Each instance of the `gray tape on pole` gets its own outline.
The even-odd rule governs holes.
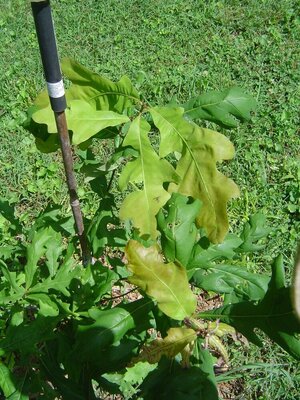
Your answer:
[[[65,94],[63,81],[61,79],[61,81],[54,83],[47,82],[47,87],[49,96],[53,98],[59,98],[63,96]]]

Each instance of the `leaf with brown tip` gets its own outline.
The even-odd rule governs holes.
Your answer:
[[[207,129],[201,128],[195,124],[185,120],[183,116],[184,109],[167,107],[161,108],[157,107],[150,110],[155,124],[160,131],[161,136],[160,151],[161,156],[165,156],[170,153],[176,151],[180,151],[182,155],[177,165],[176,171],[181,179],[179,184],[171,183],[169,187],[169,192],[177,192],[201,200],[202,206],[196,221],[198,226],[206,229],[209,239],[213,242],[222,242],[228,230],[228,221],[226,209],[227,203],[230,199],[239,195],[239,190],[235,183],[217,170],[217,162],[231,159],[234,155],[234,148],[231,142],[223,135],[217,132]]]

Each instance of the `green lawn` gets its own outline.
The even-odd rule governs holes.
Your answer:
[[[154,103],[165,103],[175,98],[182,102],[204,91],[224,88],[235,85],[241,86],[258,100],[258,109],[251,122],[232,130],[222,130],[236,145],[236,158],[222,167],[241,188],[241,197],[230,204],[231,229],[239,229],[239,225],[255,212],[264,212],[273,231],[263,252],[240,262],[247,263],[254,270],[270,272],[270,264],[275,255],[282,253],[287,270],[291,271],[300,228],[299,218],[300,212],[299,114],[300,106],[300,3],[296,0],[209,1],[199,0],[122,0],[89,0],[83,1],[67,0],[52,1],[52,5],[60,55],[74,58],[88,67],[114,80],[127,74],[147,99]],[[0,196],[19,203],[19,209],[23,219],[28,222],[36,212],[50,202],[67,202],[66,192],[61,191],[63,177],[57,164],[57,156],[41,155],[36,152],[33,138],[21,127],[27,109],[44,85],[33,21],[29,4],[22,0],[0,0],[0,133]],[[264,339],[265,346],[260,350],[253,347],[235,346],[231,352],[232,364],[243,376],[244,397],[235,397],[246,399],[296,399],[300,389],[300,366],[278,347]],[[239,367],[256,362],[272,363],[271,367],[253,369],[244,373]]]

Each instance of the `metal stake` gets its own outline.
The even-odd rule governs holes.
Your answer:
[[[70,198],[70,202],[74,218],[82,252],[83,264],[87,265],[91,259],[84,227],[80,204],[77,193],[77,188],[73,165],[73,156],[68,131],[67,123],[65,114],[65,110],[67,106],[58,55],[54,30],[51,12],[50,1],[32,1],[31,4],[40,50],[41,57],[51,105],[54,115],[60,140],[63,160],[68,188]]]

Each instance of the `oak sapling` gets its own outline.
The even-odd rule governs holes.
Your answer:
[[[195,124],[195,120],[207,119],[227,128],[249,119],[255,103],[252,97],[237,88],[203,94],[184,104],[154,107],[144,107],[139,94],[126,76],[113,83],[72,60],[66,59],[62,61],[62,71],[72,84],[66,92],[69,110],[66,114],[71,140],[79,160],[78,172],[84,176],[100,199],[96,214],[86,221],[88,236],[96,263],[85,268],[79,263],[72,240],[64,238],[59,213],[45,214],[29,243],[18,249],[26,259],[25,267],[11,268],[16,259],[13,252],[1,263],[2,279],[1,304],[5,317],[0,344],[3,360],[1,376],[14,376],[9,387],[0,376],[0,386],[7,397],[20,387],[20,373],[24,382],[40,394],[76,399],[94,398],[96,388],[128,398],[155,398],[159,392],[164,399],[171,395],[192,398],[218,399],[217,383],[219,378],[214,373],[215,355],[230,363],[224,337],[238,331],[255,344],[261,345],[255,329],[261,329],[296,359],[300,359],[299,324],[294,315],[290,297],[290,288],[286,287],[281,256],[272,265],[272,276],[254,273],[236,263],[241,254],[262,250],[262,240],[270,233],[263,215],[257,213],[247,221],[240,235],[228,234],[227,202],[239,193],[236,184],[217,169],[218,163],[232,159],[235,149],[226,136]],[[56,141],[57,131],[50,105],[41,93],[28,113],[27,129],[35,136],[38,148],[49,151],[57,151]],[[104,140],[111,150],[107,160],[99,161],[94,153]],[[218,294],[218,301],[213,310],[204,309],[206,292]],[[30,355],[36,363],[25,370],[21,368]],[[29,320],[24,312],[29,306],[35,309]]]

